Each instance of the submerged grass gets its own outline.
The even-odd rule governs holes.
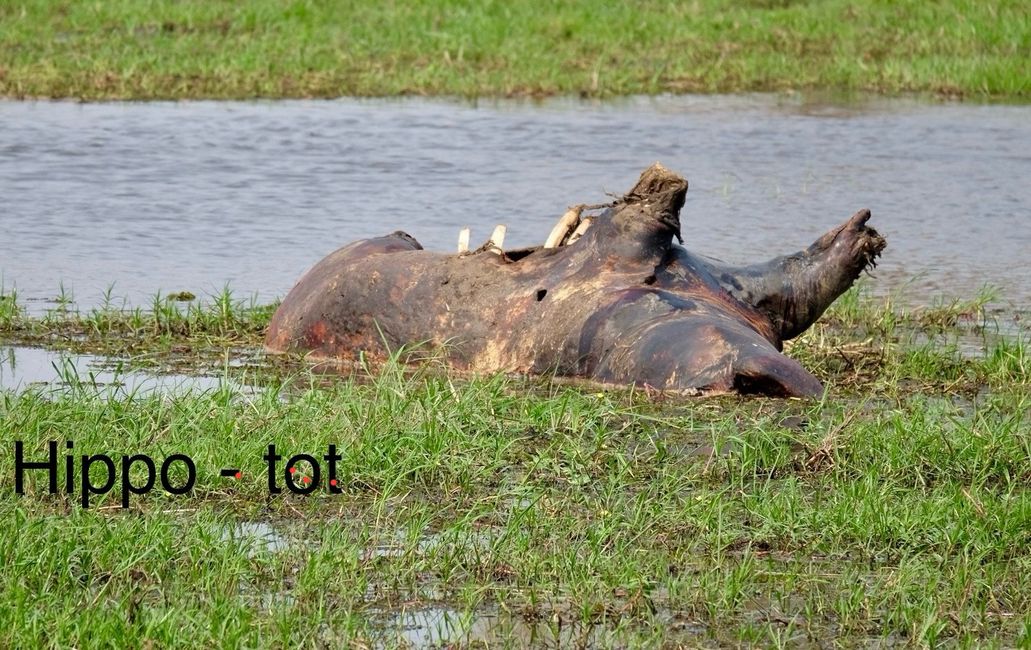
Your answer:
[[[684,399],[629,390],[600,392],[551,382],[498,376],[457,379],[432,360],[413,370],[393,360],[366,379],[327,381],[295,364],[289,377],[270,371],[257,394],[222,390],[130,396],[72,381],[62,389],[0,393],[0,579],[0,646],[37,645],[218,646],[541,645],[568,647],[746,644],[767,646],[892,644],[1014,647],[1031,644],[1031,404],[1026,337],[983,337],[978,355],[962,354],[952,342],[985,325],[985,297],[919,311],[850,293],[789,351],[819,372],[832,391],[825,400]],[[97,454],[150,454],[157,463],[177,452],[191,456],[198,476],[191,495],[133,494],[123,510],[117,493],[91,495],[84,510],[77,468],[72,494],[63,493],[63,457]],[[138,327],[89,328],[94,316],[71,311],[32,321],[8,297],[0,338],[15,332],[74,331],[93,342],[153,330],[157,316]],[[254,335],[268,318],[264,310],[220,321],[207,308],[151,340],[161,343]],[[319,482],[312,495],[270,494],[264,454],[271,443],[280,454],[277,483],[284,486],[286,457],[306,452],[320,460],[320,473],[301,460],[296,476]],[[23,440],[29,460],[45,459],[49,440],[58,440],[62,491],[50,495],[44,471],[28,471],[25,496],[15,495],[14,440]],[[336,494],[330,492],[325,455],[331,443],[338,449]],[[240,468],[240,480],[219,476],[221,468]],[[136,463],[128,475],[139,486],[145,477]],[[169,476],[177,486],[186,478],[180,465]]]
[[[198,370],[220,364],[227,355],[260,350],[265,330],[277,304],[259,304],[253,299],[237,298],[227,286],[219,293],[202,299],[186,291],[168,295],[156,294],[147,307],[128,308],[112,299],[109,291],[100,305],[84,311],[79,310],[72,299],[63,291],[55,297],[50,308],[41,316],[31,315],[19,301],[16,291],[0,288],[0,339],[16,345],[59,349],[74,353],[104,355],[124,359],[134,368],[161,367]]]
[[[0,4],[0,95],[103,99],[320,97],[415,94],[495,96],[577,93],[590,96],[668,92],[724,92],[818,88],[888,92],[923,91],[953,96],[1027,98],[1031,92],[1025,61],[1031,37],[1031,16],[1024,2],[885,2],[846,0],[807,2],[780,0],[609,3],[592,0],[552,3],[545,9],[533,1],[479,2],[427,0],[412,3],[259,0],[245,3],[186,0],[173,3],[131,0],[85,3],[50,0],[17,0]]]

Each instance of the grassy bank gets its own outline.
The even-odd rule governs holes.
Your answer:
[[[48,0],[15,0],[0,4],[0,95],[102,99],[316,97],[415,94],[494,96],[578,93],[591,96],[667,92],[722,92],[819,88],[884,92],[923,91],[953,96],[1021,98],[1031,97],[1031,80],[1025,71],[1031,43],[1031,16],[1024,2],[890,2],[834,0],[806,3],[778,0],[611,3],[596,0],[550,4],[546,10],[531,0],[499,2],[336,2],[265,0],[245,2],[115,0],[101,3]]]
[[[858,646],[879,639],[902,644],[1014,647],[1031,642],[1031,452],[1027,340],[994,337],[979,300],[911,311],[851,292],[789,350],[826,380],[832,395],[826,401],[697,399],[575,388],[540,379],[455,378],[432,362],[414,371],[391,363],[371,376],[327,382],[301,364],[279,365],[253,380],[264,388],[255,395],[226,390],[126,398],[82,383],[0,396],[0,593],[0,645],[25,647],[45,638],[56,645],[377,646],[436,641],[507,646],[650,646],[657,643],[793,645],[829,642]],[[169,317],[165,300],[137,313],[60,310],[44,318],[29,318],[9,296],[0,312],[0,340],[90,346],[131,356],[200,354],[201,348],[252,345],[268,315],[227,298]],[[45,458],[47,440],[74,440],[74,454],[149,454],[159,463],[173,453],[188,453],[198,468],[193,493],[180,497],[157,489],[120,508],[118,494],[92,495],[85,510],[77,482],[73,494],[49,494],[43,472],[30,472],[25,496],[14,495],[14,440],[23,440],[30,460]],[[320,457],[336,444],[338,494],[330,494],[325,462],[313,495],[269,494],[265,451],[271,442],[284,457],[303,452]],[[218,475],[226,467],[243,471],[239,480]],[[972,355],[959,353],[972,340],[982,342]],[[315,476],[301,461],[298,476]],[[129,475],[142,484],[139,464]],[[169,478],[185,480],[181,466]]]

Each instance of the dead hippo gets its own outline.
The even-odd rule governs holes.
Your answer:
[[[797,362],[781,354],[782,342],[805,331],[881,252],[886,241],[866,223],[871,214],[865,209],[818,239],[807,250],[752,266],[734,267],[691,252],[673,242],[681,239],[680,215],[688,185],[684,178],[657,164],[646,170],[630,193],[609,204],[569,211],[545,246],[502,253],[499,241],[490,241],[477,251],[451,254],[429,252],[405,232],[355,242],[332,253],[306,272],[273,315],[265,345],[272,352],[306,351],[316,358],[355,359],[361,354],[376,361],[400,346],[425,343],[440,347],[453,367],[464,371],[546,373],[687,392],[735,392],[807,397],[822,393],[821,383]]]

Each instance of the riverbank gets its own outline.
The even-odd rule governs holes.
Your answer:
[[[1023,2],[886,3],[833,1],[801,4],[764,0],[735,4],[712,0],[683,3],[606,3],[595,0],[551,6],[545,11],[529,0],[500,3],[383,3],[366,0],[350,4],[263,0],[237,5],[188,0],[174,3],[60,3],[53,0],[27,0],[0,5],[0,97],[67,97],[94,100],[122,99],[257,98],[422,95],[486,96],[613,95],[698,92],[782,91],[812,89],[890,93],[921,92],[950,97],[1026,100],[1031,94],[1031,80],[1025,72],[1031,24]]]
[[[827,383],[829,396],[819,401],[721,398],[686,399],[631,390],[599,390],[538,379],[456,377],[436,362],[328,376],[295,358],[242,369],[225,364],[223,388],[126,396],[116,384],[99,388],[83,377],[0,395],[0,440],[23,442],[27,461],[45,459],[49,439],[59,441],[58,455],[99,454],[147,454],[158,466],[175,452],[189,456],[197,470],[191,494],[130,493],[123,509],[119,487],[83,498],[80,471],[65,494],[62,462],[59,494],[50,494],[44,471],[28,471],[24,496],[15,495],[16,468],[9,448],[0,458],[0,588],[10,606],[0,609],[0,645],[31,646],[42,636],[59,645],[82,645],[84,640],[121,646],[276,645],[533,644],[650,647],[657,643],[791,645],[807,643],[1020,646],[1031,641],[1031,518],[1028,379],[1031,363],[1026,332],[1002,337],[984,305],[989,296],[909,310],[852,290],[788,350]],[[105,354],[130,367],[212,370],[207,360],[258,348],[271,309],[222,296],[205,306],[159,298],[134,311],[61,305],[45,316],[30,316],[9,293],[0,302],[0,342]],[[316,457],[320,475],[303,459],[292,479],[285,474],[288,458],[303,452]],[[167,480],[175,488],[190,479],[182,460],[171,465]],[[276,494],[270,493],[266,452],[276,445]],[[143,485],[147,469],[138,461],[128,474],[133,485]],[[308,497],[292,493],[287,483],[317,486]],[[104,468],[96,467],[90,480],[101,485]],[[330,444],[340,456],[330,474]]]

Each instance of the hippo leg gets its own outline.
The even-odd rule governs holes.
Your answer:
[[[872,213],[865,209],[858,212],[844,223],[823,235],[806,250],[761,264],[734,268],[713,260],[703,260],[712,274],[731,295],[754,307],[767,316],[782,340],[794,338],[811,326],[836,298],[846,291],[864,270],[875,265],[875,261],[885,246],[885,240],[872,228],[865,225]]]

